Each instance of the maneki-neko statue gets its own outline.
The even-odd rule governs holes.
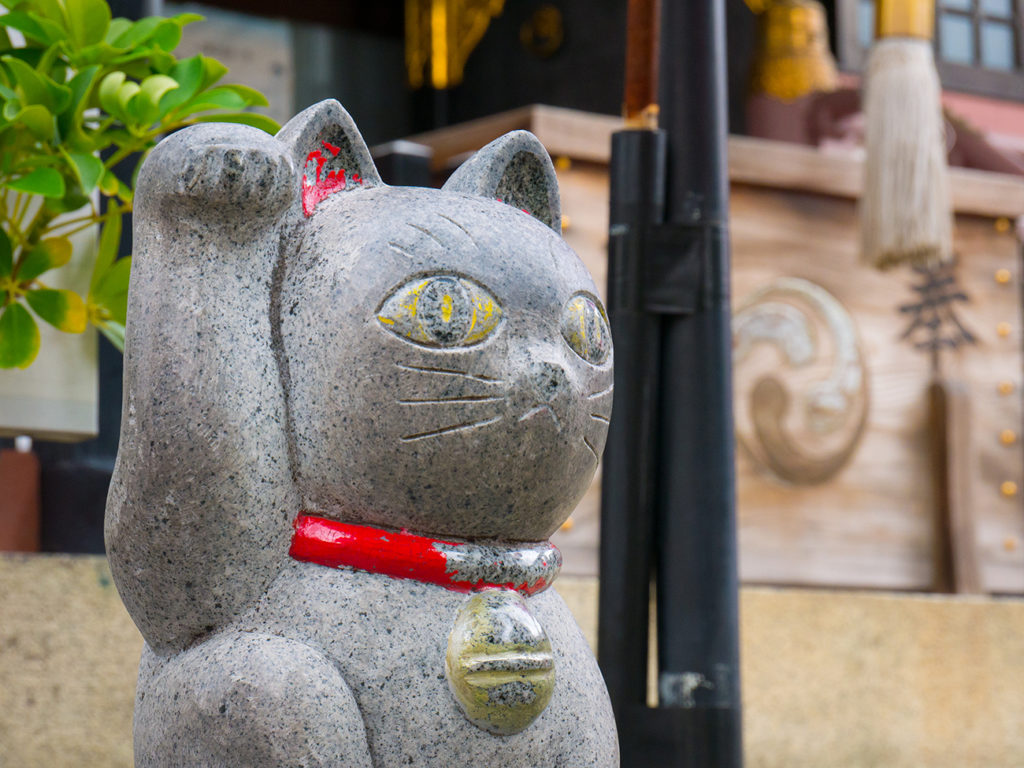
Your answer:
[[[475,154],[440,190],[386,187],[348,113],[329,100],[300,113],[275,138],[243,126],[208,124],[183,130],[163,141],[143,165],[136,194],[134,267],[129,299],[123,430],[107,515],[107,551],[121,596],[145,639],[135,712],[135,762],[139,768],[267,766],[492,766],[608,768],[619,765],[615,723],[598,666],[563,600],[551,588],[562,561],[547,537],[566,519],[590,482],[605,440],[612,399],[612,351],[607,319],[591,277],[560,236],[559,193],[550,159],[534,136],[510,133]]]

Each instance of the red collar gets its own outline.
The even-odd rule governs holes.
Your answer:
[[[469,592],[487,588],[507,588],[526,596],[541,592],[554,581],[561,566],[561,553],[549,542],[506,545],[447,541],[412,534],[404,530],[397,532],[367,526],[348,524],[301,513],[294,520],[294,533],[289,554],[294,559],[335,568],[345,567],[438,585],[453,591]]]

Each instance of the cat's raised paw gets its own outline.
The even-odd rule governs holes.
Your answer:
[[[269,152],[264,148],[257,148],[226,145],[214,145],[188,148],[175,190],[178,195],[202,200],[206,204],[228,203],[242,206],[255,211],[264,211],[287,204],[295,175],[294,167],[290,158],[282,152]]]

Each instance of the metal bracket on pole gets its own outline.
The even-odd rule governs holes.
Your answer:
[[[635,286],[637,304],[643,311],[656,315],[692,315],[699,306],[703,268],[707,257],[709,238],[706,226],[660,223],[637,227],[620,223],[610,227],[609,249],[611,259],[625,261],[642,260],[644,266],[640,278],[643,284]]]
[[[705,261],[709,238],[706,226],[665,223],[650,227],[646,234],[647,282],[645,300],[645,309],[653,314],[670,315],[692,315],[699,305],[702,270]]]

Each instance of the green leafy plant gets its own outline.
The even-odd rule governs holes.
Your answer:
[[[133,185],[122,182],[113,170],[121,161],[152,148],[161,135],[193,123],[215,121],[244,123],[274,133],[279,125],[268,117],[244,110],[268,103],[260,93],[244,86],[218,84],[228,70],[218,61],[199,55],[179,60],[173,54],[185,25],[202,18],[193,14],[138,20],[112,18],[105,0],[1,0],[8,13],[0,16],[0,363],[0,368],[29,367],[38,354],[40,339],[36,316],[64,332],[82,333],[91,323],[123,350],[130,257],[117,259],[123,216],[132,209]],[[71,235],[100,224],[98,255],[86,294],[49,287],[46,281],[72,258]],[[97,202],[101,197],[108,201],[103,213]]]

